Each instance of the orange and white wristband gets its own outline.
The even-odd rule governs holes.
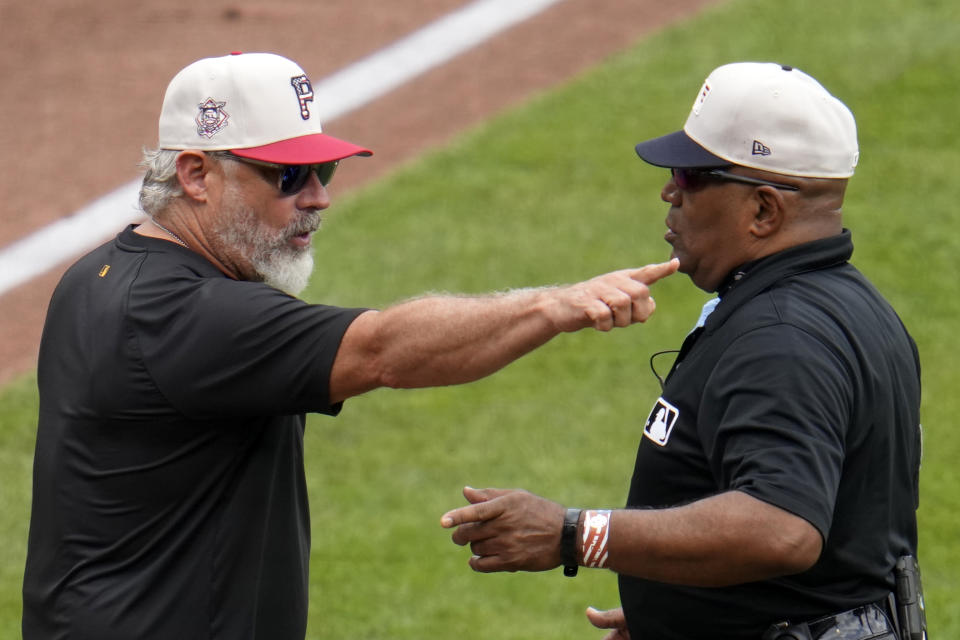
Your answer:
[[[586,510],[583,516],[583,528],[579,553],[581,565],[592,568],[607,568],[609,559],[608,548],[611,510]]]

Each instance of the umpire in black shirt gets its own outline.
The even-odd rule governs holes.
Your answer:
[[[454,542],[472,545],[471,565],[476,571],[543,570],[563,564],[569,576],[580,566],[607,567],[619,575],[622,608],[606,611],[588,610],[588,617],[612,639],[657,640],[807,638],[845,640],[897,638],[895,607],[887,606],[898,558],[917,555],[920,371],[916,346],[893,309],[849,260],[853,250],[851,233],[842,226],[841,211],[846,184],[858,161],[856,126],[851,112],[811,77],[797,69],[770,63],[734,63],[714,69],[701,88],[683,130],[636,145],[641,159],[671,171],[660,197],[668,204],[666,239],[684,271],[701,290],[716,292],[681,348],[646,421],[636,420],[640,442],[626,509],[581,511],[520,491],[465,489],[470,504],[443,515],[442,526],[455,527]]]

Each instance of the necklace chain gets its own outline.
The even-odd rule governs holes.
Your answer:
[[[177,235],[158,222],[157,220],[153,219],[152,221],[154,225],[167,234],[172,238],[178,243],[184,247],[189,248],[187,244]]]

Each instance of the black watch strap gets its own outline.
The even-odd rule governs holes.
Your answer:
[[[578,569],[577,529],[581,513],[581,509],[571,508],[566,510],[561,539],[561,553],[565,576],[572,577],[577,575]]]

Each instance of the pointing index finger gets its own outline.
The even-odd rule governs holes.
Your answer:
[[[440,524],[444,528],[450,528],[467,523],[482,522],[495,518],[502,513],[502,509],[498,508],[495,503],[487,502],[481,502],[452,510],[442,515]]]
[[[679,266],[679,261],[676,257],[666,262],[648,265],[634,270],[630,272],[630,277],[645,284],[650,285],[665,277],[671,275],[677,271]]]

